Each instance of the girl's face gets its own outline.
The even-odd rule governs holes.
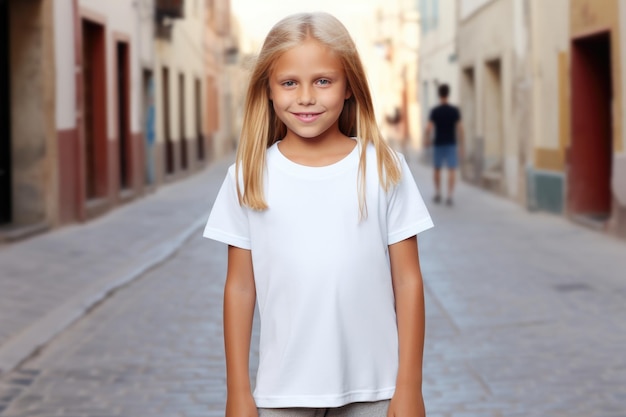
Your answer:
[[[333,52],[315,40],[309,39],[301,44],[287,51],[278,58],[275,63],[269,79],[270,95],[276,114],[287,127],[287,135],[285,139],[291,138],[304,140],[333,138],[341,134],[338,127],[338,119],[343,109],[344,103],[350,96],[342,63]]]

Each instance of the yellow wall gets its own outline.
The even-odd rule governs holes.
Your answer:
[[[617,29],[619,21],[618,5],[617,0],[571,0],[571,7],[570,24],[571,34],[573,38],[583,36],[608,29]]]
[[[557,149],[551,148],[539,147],[535,148],[535,166],[540,169],[562,172],[565,172],[565,150],[570,142],[570,110],[569,87],[569,54],[565,52],[561,52],[558,56],[558,119],[559,145]]]
[[[560,172],[565,171],[565,150],[569,141],[569,111],[570,107],[569,92],[569,56],[568,51],[570,43],[570,0],[534,0],[532,4],[532,31],[533,91],[532,116],[533,130],[533,164],[536,169]]]

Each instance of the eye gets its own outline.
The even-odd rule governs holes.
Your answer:
[[[332,82],[328,79],[319,79],[317,82],[318,85],[325,86],[330,84]]]
[[[295,81],[289,80],[285,81],[280,84],[285,87],[292,87],[296,85]]]

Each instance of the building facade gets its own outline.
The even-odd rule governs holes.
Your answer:
[[[450,102],[458,105],[460,96],[457,45],[457,0],[420,0],[420,27],[421,33],[419,59],[419,92],[421,115],[420,119],[422,126],[426,126],[430,111],[438,102],[438,87],[443,84],[450,85]]]
[[[528,128],[530,117],[529,107],[531,102],[529,55],[530,28],[524,0],[460,0],[459,5],[459,18],[458,39],[461,103],[466,134],[463,178],[509,198],[525,201],[525,169],[529,136]]]
[[[370,41],[377,56],[363,56],[368,68],[375,68],[376,76],[372,78],[376,102],[379,107],[377,112],[379,123],[387,140],[394,146],[406,152],[408,147],[415,147],[420,137],[421,125],[419,115],[418,82],[418,58],[420,42],[419,29],[420,16],[414,0],[397,0],[385,4],[385,8],[379,8],[374,17],[374,27],[376,28]]]
[[[623,47],[621,33],[626,27],[620,25],[620,10],[626,7],[622,0],[570,0],[569,51],[569,71],[570,123],[569,140],[565,149],[564,180],[566,184],[565,197],[565,213],[573,219],[587,223],[599,229],[626,236],[626,206],[624,197],[626,193],[626,152],[624,138],[624,100],[623,77],[625,68],[622,64]]]
[[[143,102],[141,79],[143,67],[152,67],[153,61],[150,45],[152,41],[140,27],[145,24],[151,25],[149,2],[101,2],[96,0],[54,1],[55,21],[56,111],[59,188],[59,224],[85,220],[107,211],[120,202],[131,199],[141,193],[144,185],[143,165],[145,157],[142,118],[139,109]]]
[[[156,113],[156,148],[155,156],[158,161],[165,161],[162,165],[158,164],[157,181],[161,182],[179,178],[194,170],[207,156],[205,129],[206,125],[203,120],[207,88],[207,79],[205,71],[206,56],[203,41],[206,35],[206,3],[187,1],[170,13],[163,13],[157,16],[156,60],[154,81],[157,100]]]
[[[626,236],[626,157],[623,121],[626,116],[624,105],[624,28],[626,4],[617,0],[555,0],[548,2],[537,0],[459,0],[458,43],[462,107],[467,134],[467,148],[463,174],[466,179],[517,201],[531,209],[545,210],[566,216],[572,220],[617,235]]]
[[[224,94],[217,92],[229,25],[216,29],[217,22],[230,21],[229,0],[167,0],[103,1],[97,0],[0,0],[0,115],[3,119],[0,143],[0,240],[12,239],[73,222],[85,221],[140,196],[164,183],[193,173],[207,165],[224,138],[217,120],[224,105]]]
[[[45,230],[58,217],[57,196],[58,187],[55,110],[55,67],[48,64],[54,61],[54,8],[51,1],[41,0],[37,1],[1,0],[0,6],[0,227],[4,236],[13,237]]]
[[[363,17],[361,26],[355,24],[350,28],[367,70],[373,97],[376,115],[383,134],[391,145],[403,150],[413,145],[419,136],[420,124],[419,119],[414,116],[419,114],[418,85],[419,16],[416,4],[413,0],[396,0],[374,10]]]
[[[241,127],[237,122],[237,111],[241,108],[244,91],[241,87],[242,81],[246,81],[247,77],[243,78],[238,76],[240,65],[239,29],[234,21],[229,0],[212,0],[206,14],[205,48],[206,94],[206,117],[207,147],[210,155],[219,157],[236,149],[237,137]]]

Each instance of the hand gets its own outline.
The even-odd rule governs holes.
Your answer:
[[[242,393],[238,393],[228,394],[226,404],[225,417],[258,417],[258,411],[252,395],[250,392],[244,392]]]
[[[406,387],[396,387],[395,393],[390,402],[387,417],[426,417],[425,408],[422,394],[420,388]]]

